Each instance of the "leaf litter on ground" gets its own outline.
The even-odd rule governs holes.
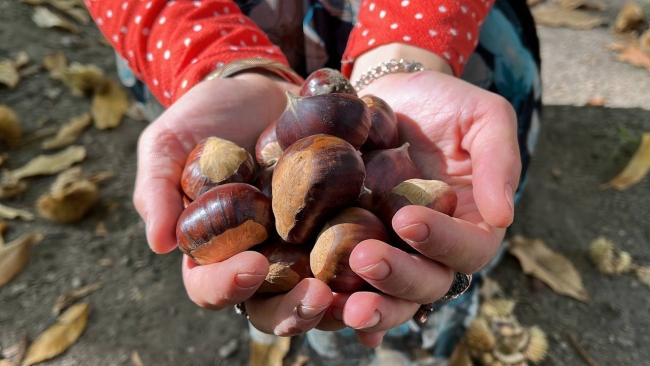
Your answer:
[[[131,355],[131,361],[133,365],[134,366],[144,366],[144,365],[138,352],[139,351],[134,350]]]
[[[554,27],[565,27],[578,30],[586,30],[598,27],[606,23],[605,17],[592,14],[582,11],[553,6],[545,5],[536,7],[532,11],[536,24]]]
[[[59,315],[64,309],[73,304],[78,300],[102,288],[103,284],[101,283],[94,283],[80,288],[74,289],[67,293],[58,297],[54,304],[53,311],[54,315]]]
[[[573,10],[577,9],[596,10],[605,10],[607,6],[603,3],[598,3],[592,2],[588,0],[555,0],[555,2],[563,8]]]
[[[627,2],[620,11],[617,16],[615,22],[614,27],[614,31],[619,33],[624,32],[636,30],[643,25],[645,19],[645,15],[643,9],[638,5],[632,2]]]
[[[50,175],[58,173],[85,159],[86,155],[86,149],[82,146],[73,145],[57,153],[48,155],[39,155],[20,168],[10,171],[5,171],[3,178],[3,182],[15,182],[28,177],[43,175]]]
[[[80,167],[73,167],[61,173],[54,182],[49,192],[42,195],[37,202],[37,209],[40,215],[50,220],[65,223],[73,223],[81,220],[98,201],[99,197],[98,189],[96,185],[85,177]]]
[[[549,286],[552,290],[559,294],[569,296],[580,301],[589,302],[589,295],[583,284],[581,275],[574,266],[572,262],[563,255],[552,251],[542,240],[536,239],[529,239],[518,235],[508,240],[508,249],[510,253],[518,259],[522,267],[524,273],[539,279]]]
[[[20,219],[26,221],[30,221],[34,220],[34,215],[28,211],[20,209],[13,208],[2,204],[0,204],[0,218],[7,219]]]
[[[31,234],[26,234],[4,245],[0,246],[0,288],[7,284],[21,272],[28,262],[31,250],[31,246],[38,243],[43,239],[43,235],[39,233],[29,233]]]
[[[0,139],[11,148],[16,147],[21,144],[22,134],[22,130],[19,119],[16,113],[9,107],[0,103]]]
[[[80,31],[78,27],[68,21],[60,15],[53,12],[47,8],[42,6],[37,6],[34,8],[34,12],[32,16],[32,20],[38,27],[43,28],[58,28],[63,29],[69,31],[73,33],[79,33]]]
[[[42,146],[43,149],[55,149],[64,147],[74,143],[83,132],[92,122],[92,118],[90,113],[85,113],[70,120],[70,121],[60,126],[56,134],[53,138],[43,141]]]
[[[48,4],[63,12],[77,21],[82,24],[85,25],[89,24],[90,20],[90,16],[88,12],[85,7],[83,0],[20,0],[21,2],[26,3],[30,5],[44,5]]]
[[[603,189],[613,188],[620,191],[628,189],[641,181],[646,175],[650,169],[650,132],[647,132],[642,135],[641,143],[637,150],[621,173],[620,173],[608,182],[601,185],[600,188]]]
[[[0,61],[0,84],[4,84],[12,89],[16,87],[20,79],[20,69],[24,66],[29,63],[30,59],[28,54],[23,51],[19,52],[14,60],[6,60]]]
[[[20,341],[12,346],[2,349],[1,355],[3,359],[2,361],[6,361],[8,365],[20,365],[25,355],[27,349],[28,341],[27,336],[23,335],[20,340]],[[4,365],[0,363],[0,366]]]

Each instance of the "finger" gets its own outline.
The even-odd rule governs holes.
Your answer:
[[[325,312],[332,302],[332,293],[328,286],[316,279],[310,278],[303,280],[288,293],[271,297],[254,297],[246,301],[246,308],[251,324],[260,331],[281,336],[289,336],[301,334],[315,327],[321,320]]]
[[[505,234],[505,229],[496,228],[485,223],[475,224],[458,218],[454,218],[427,208],[413,205],[404,207],[397,212],[393,218],[392,225],[398,235],[421,254],[450,268],[461,273],[470,274],[474,273],[487,264],[495,254]]]
[[[187,293],[191,300],[200,306],[214,310],[217,310],[240,303],[251,297],[264,280],[268,272],[268,262],[264,256],[257,252],[247,251],[236,255],[222,262],[218,263],[200,266],[187,256],[183,256],[182,274]]]
[[[345,304],[350,295],[350,294],[333,293],[333,300],[331,305],[325,312],[323,317],[316,327],[317,329],[325,331],[334,331],[342,329],[347,326],[343,323],[342,315]]]
[[[355,331],[355,333],[359,342],[367,347],[374,348],[378,347],[383,341],[386,331],[369,332],[363,331]]]
[[[175,134],[159,125],[153,126],[143,133],[139,141],[137,174],[133,201],[136,209],[145,222],[147,240],[152,250],[157,253],[167,253],[174,249],[177,244],[175,232],[177,221],[183,209],[180,180],[185,160],[188,153]]]
[[[367,240],[358,244],[351,253],[349,261],[351,269],[373,286],[384,293],[395,297],[421,304],[432,303],[446,294],[453,280],[453,270],[437,262],[419,255],[408,254],[403,251],[377,240]]]
[[[478,208],[484,219],[492,225],[502,228],[508,227],[512,223],[514,216],[514,193],[518,186],[521,170],[521,161],[517,137],[517,116],[510,103],[501,97],[494,96],[487,101],[490,105],[477,109],[491,111],[477,116],[475,122],[462,142],[462,147],[469,152],[472,164],[473,188],[474,197]]]
[[[354,329],[369,332],[385,331],[393,328],[406,322],[413,317],[420,305],[409,301],[377,293],[363,292],[358,292],[351,295],[346,304],[343,313],[343,319],[346,325]]]

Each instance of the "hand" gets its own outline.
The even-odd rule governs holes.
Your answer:
[[[408,141],[410,156],[426,178],[445,181],[454,188],[458,196],[458,205],[453,218],[420,206],[409,206],[398,211],[393,220],[393,227],[402,238],[421,254],[416,255],[408,254],[379,241],[371,240],[360,243],[351,254],[350,263],[353,270],[384,294],[360,292],[351,295],[343,307],[343,320],[349,327],[374,334],[372,341],[360,340],[370,346],[376,346],[382,332],[410,320],[420,304],[431,303],[444,295],[452,283],[453,271],[469,274],[476,272],[494,256],[514,215],[513,194],[518,186],[521,167],[517,138],[517,121],[513,108],[504,98],[437,71],[425,71],[413,74],[395,74],[383,76],[367,87],[361,94],[373,94],[387,101],[398,116],[401,143]]]

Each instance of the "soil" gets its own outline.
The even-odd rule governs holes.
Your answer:
[[[147,123],[126,119],[117,129],[103,132],[90,127],[76,143],[87,147],[87,157],[81,165],[86,173],[113,171],[117,175],[101,184],[101,202],[79,225],[61,225],[38,218],[32,222],[11,221],[6,239],[10,240],[30,231],[44,232],[46,238],[33,249],[27,268],[0,292],[0,348],[12,346],[24,335],[32,340],[56,319],[51,309],[57,297],[76,287],[102,281],[103,287],[85,299],[91,303],[91,313],[86,331],[68,351],[42,365],[130,365],[132,351],[137,351],[145,365],[248,365],[248,335],[245,320],[230,311],[213,312],[199,308],[187,298],[180,276],[180,252],[161,256],[152,253],[147,246],[143,225],[131,202],[135,176],[137,140]],[[650,129],[650,110],[547,105],[526,190],[517,208],[516,221],[509,233],[543,239],[550,247],[567,256],[581,272],[590,295],[589,304],[558,295],[522,273],[517,260],[507,254],[493,276],[509,294],[519,300],[517,314],[524,325],[539,324],[549,335],[551,353],[543,365],[578,365],[585,364],[567,338],[572,333],[599,365],[650,365],[650,332],[650,289],[631,276],[609,277],[598,273],[585,254],[591,241],[601,235],[611,238],[639,262],[650,265],[650,182],[648,178],[626,191],[599,190],[598,186],[619,172],[635,148],[621,143],[622,130],[637,136]],[[70,60],[95,64],[115,78],[114,53],[93,25],[82,27],[83,32],[76,35],[57,30],[37,28],[31,21],[32,7],[17,1],[1,0],[0,5],[0,58],[13,57],[19,51],[27,51],[34,64],[41,64],[44,56],[61,49]],[[0,102],[16,110],[27,133],[37,131],[40,118],[48,117],[47,126],[56,126],[89,110],[90,100],[71,95],[67,87],[50,79],[45,69],[22,79],[14,91],[0,87]],[[52,184],[53,177],[28,178],[29,190],[23,195],[2,203],[34,212],[34,201]],[[38,141],[11,152],[7,169],[19,167],[41,152]],[[238,348],[228,359],[220,359],[218,349],[232,339],[238,339]],[[104,222],[108,232],[104,237],[94,234],[99,222]]]

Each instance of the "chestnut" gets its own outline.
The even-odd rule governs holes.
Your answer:
[[[257,188],[266,196],[270,199],[272,199],[272,178],[275,168],[275,164],[273,164],[260,171],[252,184]]]
[[[272,179],[272,207],[276,222],[276,230],[282,239],[291,243],[303,243],[320,228],[327,216],[355,202],[361,193],[365,176],[365,171],[361,157],[354,147],[347,142],[337,137],[319,134],[306,137],[297,141],[285,151],[275,167]]]
[[[342,138],[352,145],[355,149],[359,149],[367,139],[371,124],[367,105],[360,99],[354,96],[346,94],[328,94],[305,97],[296,96],[287,91],[288,103],[279,120],[276,130],[278,142],[283,150],[287,149],[290,145],[302,138],[317,134],[325,134]]]
[[[369,194],[361,194],[359,201],[359,205],[363,208],[373,211],[374,207],[383,196],[399,184],[409,179],[421,179],[422,175],[410,158],[408,151],[409,143],[404,143],[401,147],[397,148],[372,151],[362,156],[366,171],[365,187],[372,192]]]
[[[257,162],[262,166],[267,166],[275,164],[282,153],[282,149],[279,144],[277,139],[276,128],[278,121],[277,119],[262,132],[257,141],[255,149],[255,154]]]
[[[415,252],[415,249],[402,240],[394,231],[392,225],[393,216],[402,208],[408,205],[417,205],[426,207],[453,217],[457,205],[457,196],[455,190],[445,182],[436,180],[410,179],[401,183],[384,195],[375,208],[375,212],[389,230],[391,237],[391,243],[392,245],[408,252]]]
[[[210,137],[201,141],[189,155],[181,177],[181,185],[186,195],[193,200],[210,189],[218,185],[228,183],[251,183],[255,176],[255,165],[252,157],[245,149],[230,141],[215,137]]]
[[[329,68],[322,68],[315,71],[308,76],[301,88],[299,94],[301,96],[310,96],[337,93],[349,94],[354,96],[358,96],[354,88],[346,77],[337,70]]]
[[[319,234],[310,256],[310,265],[315,277],[329,286],[334,292],[343,293],[352,293],[368,284],[349,267],[349,258],[352,251],[360,242],[369,239],[374,239],[389,243],[389,234],[380,219],[370,212],[361,208],[351,207],[341,211],[335,216],[328,220]]]
[[[373,95],[366,95],[361,98],[368,106],[371,123],[371,127],[367,139],[361,148],[362,151],[368,151],[384,149],[391,149],[399,146],[398,135],[397,117],[391,107],[382,99]]]
[[[273,233],[274,222],[271,210],[271,201],[256,188],[244,183],[229,183],[214,187],[200,196],[183,211],[178,221],[176,232],[179,248],[199,264],[207,264],[220,262],[263,242]]]
[[[269,262],[269,271],[262,285],[258,288],[257,293],[280,293],[287,292],[294,288],[299,282],[305,278],[313,277],[309,264],[310,246],[297,246],[284,242],[276,235],[263,243],[253,248],[252,249],[264,255]]]

